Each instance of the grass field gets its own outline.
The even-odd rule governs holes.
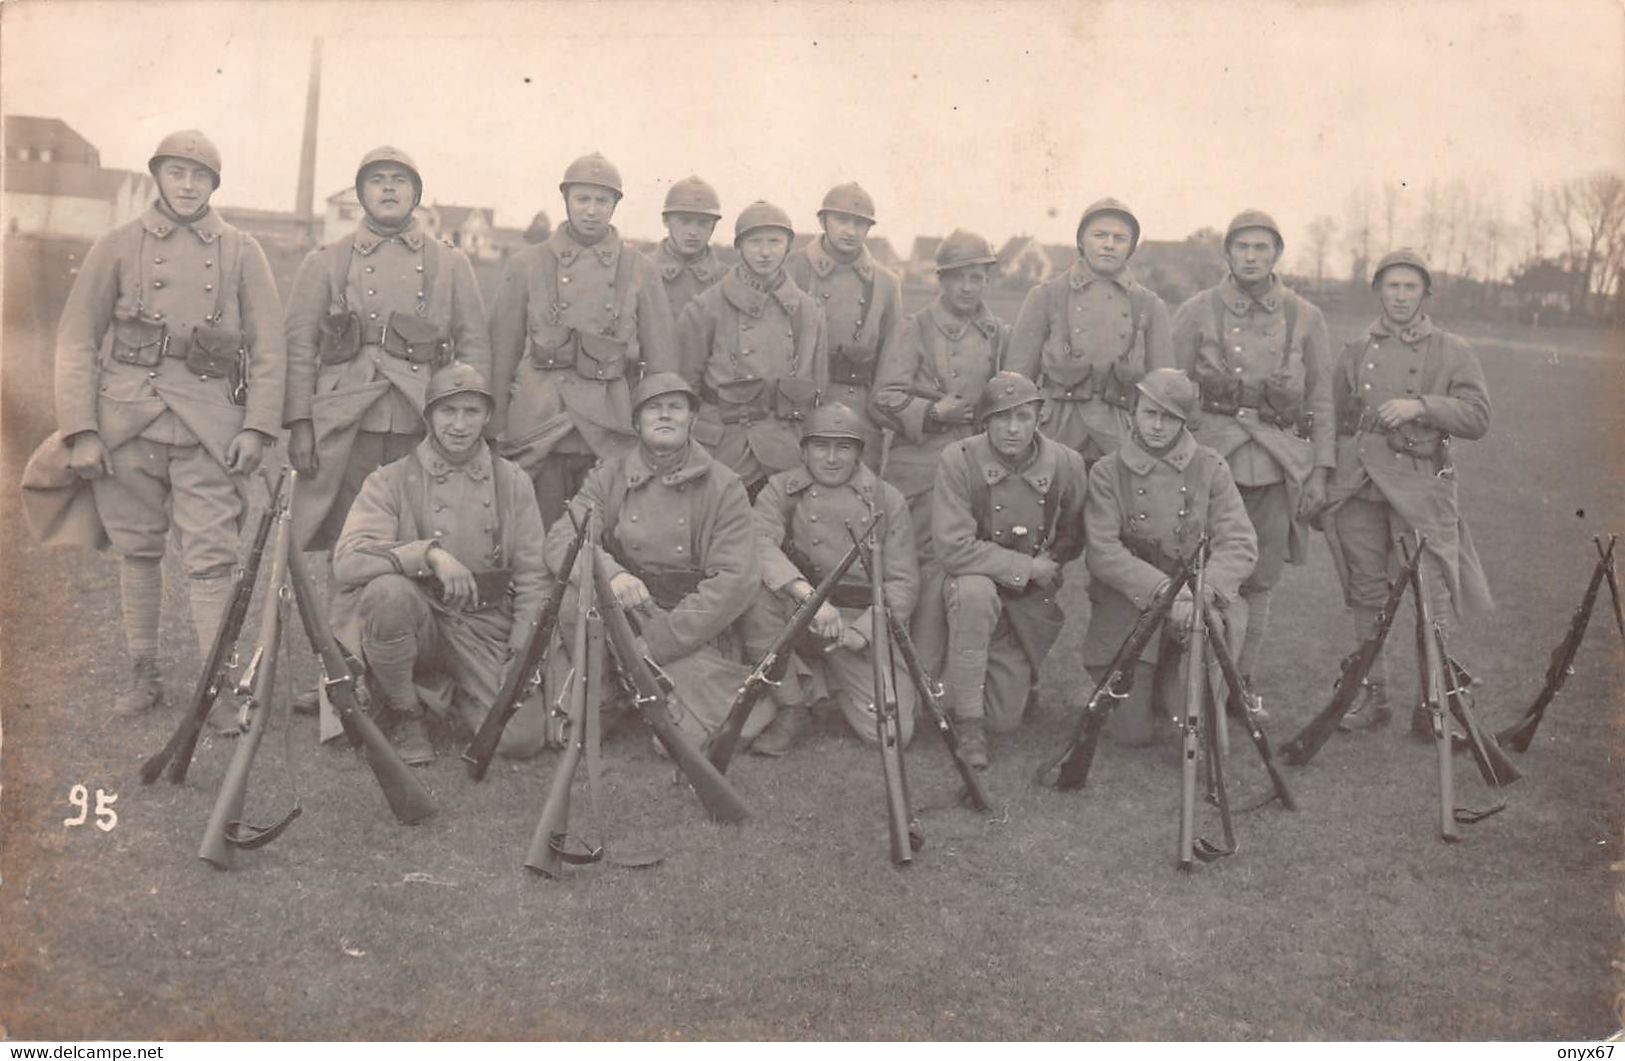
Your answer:
[[[198,666],[177,580],[171,579],[164,639],[169,708],[133,722],[109,719],[106,707],[125,674],[112,558],[38,550],[20,526],[14,485],[49,396],[44,338],[37,324],[8,327],[1,610],[5,755],[0,770],[0,1024],[19,1038],[1148,1038],[1598,1038],[1620,1027],[1620,915],[1622,702],[1625,651],[1601,609],[1566,688],[1527,755],[1508,809],[1448,847],[1437,840],[1434,753],[1393,730],[1334,740],[1308,768],[1287,770],[1302,810],[1266,809],[1238,818],[1239,855],[1184,876],[1173,870],[1179,777],[1173,749],[1102,748],[1088,790],[1065,794],[1033,787],[1030,774],[1063,735],[1080,686],[1077,646],[1087,616],[1080,565],[1064,593],[1070,622],[1044,676],[1042,709],[1015,736],[995,740],[987,782],[1001,810],[989,820],[952,804],[954,776],[938,739],[922,731],[907,761],[929,843],[905,871],[889,865],[878,759],[829,720],[782,762],[741,757],[730,773],[754,812],[743,827],[713,826],[633,726],[608,741],[603,804],[593,809],[578,785],[574,825],[611,843],[659,845],[667,859],[652,870],[587,867],[556,883],[533,878],[519,866],[551,775],[553,758],[497,766],[484,784],[468,782],[452,747],[423,776],[441,812],[417,828],[396,826],[357,754],[314,744],[312,723],[278,714],[252,775],[251,816],[267,818],[290,799],[285,752],[306,811],[283,838],[220,874],[194,854],[232,745],[206,737],[186,786],[140,787],[135,770],[168,736]],[[1457,450],[1465,506],[1500,605],[1457,638],[1460,656],[1481,679],[1479,709],[1496,726],[1513,719],[1533,695],[1592,565],[1591,534],[1625,530],[1625,353],[1604,338],[1493,337],[1472,326],[1496,404],[1491,435]],[[1278,744],[1324,703],[1348,634],[1327,552],[1317,538],[1308,567],[1292,569],[1277,596],[1274,645],[1261,678]],[[76,784],[117,794],[115,829],[64,826]],[[1237,790],[1254,795],[1265,782],[1248,745],[1239,740],[1230,762]],[[1413,639],[1403,618],[1390,644],[1402,700]],[[1464,802],[1488,799],[1464,758],[1456,769]],[[307,647],[288,653],[293,688],[314,675]],[[1334,341],[1353,335],[1365,321],[1334,320]]]

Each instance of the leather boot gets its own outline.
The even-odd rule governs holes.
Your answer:
[[[989,755],[983,720],[979,718],[962,718],[954,720],[953,727],[959,743],[960,752],[966,764],[976,769],[985,770],[989,764]]]
[[[409,717],[402,720],[396,731],[394,739],[403,762],[410,766],[425,765],[433,762],[436,756],[432,743],[429,741],[423,717]]]
[[[1392,714],[1385,683],[1367,682],[1355,704],[1338,723],[1338,729],[1343,732],[1362,732],[1382,728],[1390,722]]]
[[[298,694],[290,703],[290,709],[293,714],[304,716],[313,716],[319,714],[320,704],[319,691],[315,685]]]
[[[117,695],[112,710],[115,716],[128,717],[138,715],[157,707],[163,702],[164,695],[158,661],[151,657],[141,657],[134,660],[131,684]]]
[[[808,707],[799,705],[780,706],[772,721],[759,733],[749,748],[752,754],[768,757],[782,757],[787,753],[797,739],[810,728],[811,718]]]

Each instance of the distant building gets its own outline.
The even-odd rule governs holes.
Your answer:
[[[5,216],[5,233],[90,239],[139,216],[156,196],[156,186],[149,174],[101,167],[98,150],[59,119],[12,115],[4,118],[5,150],[1,211]]]
[[[8,114],[4,119],[5,161],[62,163],[100,167],[100,157],[97,149],[60,119]]]
[[[321,242],[327,245],[353,232],[364,215],[354,186],[349,186],[327,197],[321,233]],[[413,212],[429,231],[438,235],[438,221],[430,207],[420,204]]]
[[[310,222],[294,213],[242,207],[221,206],[216,209],[223,220],[252,235],[263,244],[276,243],[290,248],[306,246],[309,242]]]
[[[452,204],[420,204],[413,211],[429,233],[443,242],[461,249],[473,260],[496,260],[504,255],[506,241],[494,224],[494,211],[490,208],[464,206]],[[322,243],[330,243],[354,231],[364,215],[355,188],[351,185],[327,197],[322,229]]]

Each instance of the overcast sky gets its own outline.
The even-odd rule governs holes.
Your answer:
[[[726,220],[757,197],[777,202],[809,229],[824,190],[856,178],[878,201],[879,228],[905,255],[912,237],[967,226],[997,241],[1018,231],[1069,243],[1081,206],[1104,194],[1124,198],[1139,212],[1148,238],[1177,239],[1253,205],[1274,211],[1293,240],[1317,213],[1341,219],[1352,186],[1464,178],[1502,200],[1509,220],[1520,220],[1526,186],[1606,166],[1625,170],[1625,15],[1613,0],[1373,0],[1347,3],[1261,2],[776,2],[597,3],[303,2],[213,3],[8,0],[0,31],[0,94],[7,112],[61,117],[100,148],[104,165],[140,169],[164,132],[198,126],[220,144],[226,163],[219,203],[292,210],[312,38],[325,38],[317,174],[317,200],[350,183],[357,158],[381,142],[405,148],[424,171],[427,200],[495,207],[498,225],[523,226],[538,207],[562,215],[556,180],[569,159],[599,149],[620,166],[628,189],[615,221],[626,235],[654,237],[669,182],[697,172],[719,187]]]

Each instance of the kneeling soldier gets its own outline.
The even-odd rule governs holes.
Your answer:
[[[746,617],[746,656],[760,658],[802,601],[839,561],[878,512],[883,514],[884,603],[905,623],[914,604],[918,580],[907,502],[896,488],[882,481],[862,461],[867,425],[853,410],[840,402],[819,407],[808,419],[802,437],[803,467],[772,475],[754,503],[755,523],[765,588]],[[877,741],[873,661],[868,648],[874,609],[869,576],[860,562],[852,566],[816,614],[805,645],[797,645],[799,666],[774,691],[779,713],[751,747],[757,755],[782,756],[810,723],[810,708],[820,689],[834,697],[851,728],[865,740]],[[906,745],[912,732],[913,688],[900,668],[897,685],[901,739]]]
[[[1086,479],[1082,456],[1036,430],[1044,399],[1030,378],[1002,371],[991,378],[978,401],[977,418],[984,432],[944,449],[933,496],[933,537],[938,560],[944,568],[948,637],[943,682],[965,756],[974,766],[988,763],[983,721],[996,732],[1012,731],[1022,719],[1041,666],[1065,619],[1056,601],[1064,565],[1082,554],[1085,542],[1083,513]]]
[[[738,662],[739,644],[732,627],[753,601],[761,578],[749,501],[737,476],[689,438],[699,398],[676,373],[657,373],[642,380],[632,394],[632,420],[640,442],[630,453],[595,465],[567,510],[579,523],[591,508],[610,573],[610,589],[640,629],[653,661],[667,671],[675,685],[674,721],[691,740],[702,741],[721,724],[735,693],[749,670]],[[547,561],[561,579],[572,575],[560,569],[575,535],[570,519],[560,519],[548,530]],[[570,594],[561,618],[561,630],[572,626],[575,595]],[[757,725],[746,724],[745,736],[753,736],[766,721],[765,711]]]
[[[543,556],[544,533],[530,480],[515,464],[494,455],[482,437],[493,408],[489,385],[478,369],[457,362],[436,372],[427,388],[424,416],[430,432],[413,453],[370,474],[351,507],[335,550],[335,632],[364,659],[382,702],[405,719],[397,734],[403,759],[412,764],[431,762],[435,754],[425,731],[425,706],[438,717],[477,729],[496,698],[508,660],[520,650],[552,584]],[[526,724],[517,719],[505,730],[499,752],[522,756],[540,747],[541,719]]]
[[[1113,454],[1097,462],[1090,472],[1086,519],[1092,609],[1082,660],[1098,683],[1133,624],[1207,535],[1209,547],[1205,584],[1206,597],[1226,612],[1229,644],[1236,644],[1244,629],[1246,610],[1238,593],[1257,560],[1257,539],[1228,465],[1216,451],[1197,443],[1185,426],[1197,412],[1200,390],[1183,372],[1167,368],[1151,371],[1139,384],[1130,438]],[[1131,696],[1116,708],[1111,721],[1114,738],[1130,744],[1149,744],[1183,712],[1185,688],[1179,676],[1184,630],[1190,618],[1192,596],[1188,585],[1172,607],[1159,637],[1154,637],[1138,661]]]

